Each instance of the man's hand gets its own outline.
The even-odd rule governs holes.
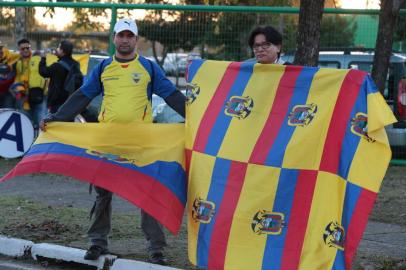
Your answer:
[[[47,114],[43,120],[42,119],[39,125],[40,130],[44,132],[46,131],[46,127],[47,123],[55,121],[55,119],[53,115],[54,114],[48,114],[48,116]]]

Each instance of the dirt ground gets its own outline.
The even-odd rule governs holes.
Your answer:
[[[83,248],[87,247],[86,229],[89,223],[88,212],[93,203],[95,194],[89,195],[88,184],[62,176],[42,174],[20,177],[0,184],[0,234],[12,236],[31,240],[35,242],[48,242]],[[146,261],[145,240],[141,233],[139,219],[139,211],[134,206],[115,196],[113,203],[113,226],[110,241],[110,251],[122,257]],[[370,220],[406,226],[406,185],[406,167],[392,166],[388,170]],[[406,261],[388,256],[359,252],[351,269],[406,269]],[[167,251],[170,265],[184,269],[197,269],[190,264],[187,257],[187,236],[185,223],[178,236],[174,237],[168,233],[168,241],[169,247]],[[8,160],[0,159],[0,177],[6,173],[15,165],[18,160]]]

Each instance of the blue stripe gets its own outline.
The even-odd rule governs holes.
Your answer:
[[[219,208],[225,191],[226,185],[230,171],[231,161],[225,159],[217,158],[214,166],[209,190],[207,200],[214,203],[217,212]],[[208,258],[212,233],[216,222],[216,212],[210,223],[200,223],[197,246],[197,264],[199,267],[208,268]]]
[[[357,99],[351,112],[349,120],[347,124],[346,132],[344,135],[343,139],[339,165],[337,174],[343,178],[343,179],[347,179],[350,168],[357,149],[361,139],[363,139],[359,135],[355,134],[351,131],[351,120],[355,118],[357,113],[361,112],[365,114],[367,113],[367,101],[365,92],[367,84],[367,80],[364,80],[358,95]]]
[[[229,126],[233,117],[229,116],[224,113],[225,105],[220,112],[215,122],[208,139],[205,149],[205,153],[216,156],[221,146]],[[245,62],[242,63],[238,74],[231,88],[227,97],[224,101],[224,105],[232,96],[242,96],[247,84],[251,77],[253,70],[254,63],[249,63]]]
[[[196,59],[198,60],[192,60],[189,65],[188,68],[187,75],[188,73],[187,80],[188,78],[187,82],[191,83],[193,79],[200,67],[204,62],[206,60],[200,59]]]
[[[296,127],[288,125],[288,119],[289,113],[293,110],[294,106],[299,105],[305,105],[308,97],[313,78],[316,73],[320,69],[316,68],[304,67],[298,77],[295,86],[293,94],[286,114],[283,123],[275,140],[268,154],[265,164],[271,166],[280,167],[282,164],[287,145],[289,144],[291,138]]]
[[[99,95],[101,92],[103,96],[104,94],[104,87],[101,81],[101,75],[106,67],[108,65],[112,63],[113,59],[111,56],[110,58],[102,60],[98,65],[93,68],[89,75],[87,75],[82,86],[80,87],[80,91],[86,96],[90,99],[92,99]]]
[[[365,89],[367,94],[371,94],[379,92],[375,84],[370,75],[368,75],[365,77],[364,86],[362,87],[367,87],[363,89]]]
[[[281,169],[278,186],[274,202],[274,206],[272,212],[277,212],[285,214],[285,227],[283,227],[281,235],[268,235],[266,244],[263,256],[262,268],[263,270],[280,269],[281,263],[285,242],[287,230],[287,226],[289,226],[289,222],[290,214],[293,202],[297,180],[299,174],[299,170]]]
[[[174,162],[156,161],[153,163],[140,167],[130,163],[122,163],[86,153],[86,149],[81,148],[59,143],[46,143],[42,144],[34,144],[25,156],[31,156],[47,154],[61,154],[73,157],[79,157],[91,159],[100,162],[100,161],[133,170],[144,174],[155,179],[165,186],[175,194],[183,205],[186,205],[186,174],[180,163]],[[68,156],[66,160],[70,160]]]
[[[346,235],[348,231],[348,227],[358,200],[362,190],[360,187],[349,182],[346,182],[346,191],[343,210],[343,214],[341,224],[345,231]],[[335,270],[341,270],[345,269],[345,262],[344,251],[337,250],[336,257],[332,269]]]

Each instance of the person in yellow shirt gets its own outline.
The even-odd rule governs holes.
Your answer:
[[[27,114],[33,122],[34,129],[39,129],[39,123],[45,115],[46,111],[44,92],[43,93],[46,83],[46,79],[39,75],[38,66],[39,66],[40,56],[33,56],[30,41],[24,38],[17,42],[20,54],[20,59],[12,65],[16,75],[14,83],[10,88],[11,91],[15,97],[15,108]]]
[[[185,97],[165,76],[163,71],[157,64],[138,54],[136,50],[139,38],[137,25],[133,19],[121,19],[115,24],[113,38],[116,49],[114,56],[104,60],[91,71],[84,83],[77,91],[73,93],[57,112],[49,115],[42,121],[41,128],[44,132],[46,123],[54,121],[71,121],[77,114],[82,112],[92,100],[101,94],[102,98],[101,109],[98,118],[99,123],[152,123],[152,95],[155,94],[164,99],[166,103],[180,115],[185,117]],[[84,257],[87,260],[96,260],[103,254],[108,253],[108,235],[111,229],[111,210],[112,192],[99,187],[95,187],[97,195],[93,210],[94,218],[88,232],[91,244]],[[150,262],[157,264],[166,265],[167,261],[164,255],[164,249],[167,244],[165,235],[161,225],[145,211],[141,210],[141,228],[148,243],[147,248]]]
[[[15,80],[13,85],[11,86],[11,90],[15,98],[15,103],[16,109],[25,112],[29,116],[29,106],[27,98],[28,91],[29,73],[29,62],[32,54],[30,41],[24,38],[19,40],[17,44],[19,49],[20,54],[20,58],[17,62],[13,64],[13,68],[16,74]]]

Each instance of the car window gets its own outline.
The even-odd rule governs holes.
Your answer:
[[[353,61],[349,63],[347,68],[351,69],[355,69],[365,71],[369,73],[372,71],[372,62],[367,62]]]
[[[326,68],[339,68],[337,69],[341,68],[341,66],[340,62],[336,61],[319,61],[318,64],[319,67]]]

